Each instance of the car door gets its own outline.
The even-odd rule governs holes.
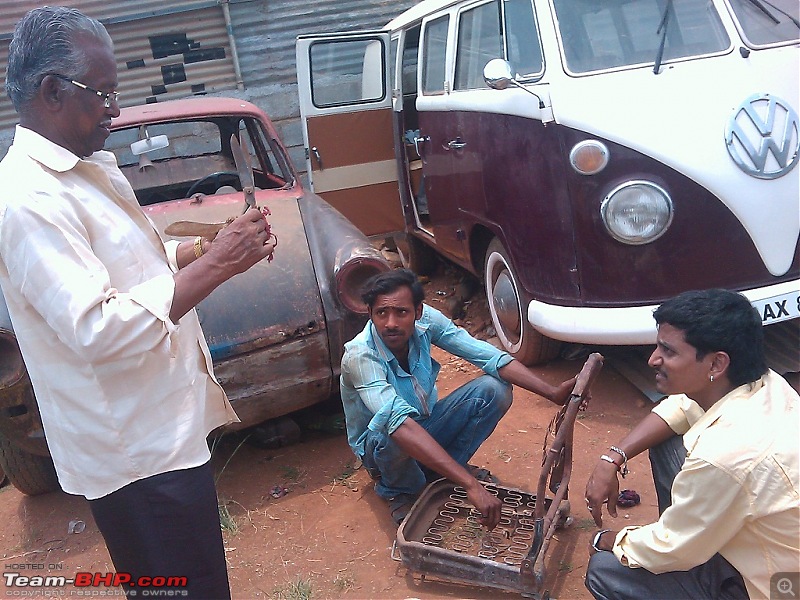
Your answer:
[[[301,119],[306,150],[307,173],[312,189],[340,211],[368,236],[380,236],[404,231],[404,220],[400,197],[393,125],[392,100],[387,66],[389,62],[389,32],[374,31],[351,34],[335,34],[298,37],[296,49]]]

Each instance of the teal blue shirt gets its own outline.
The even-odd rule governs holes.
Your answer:
[[[431,355],[432,344],[475,365],[491,376],[501,379],[497,371],[512,361],[511,356],[488,343],[474,338],[465,330],[457,326],[441,312],[427,305],[423,305],[423,312],[409,341],[409,374],[404,370],[395,356],[384,344],[370,320],[355,338],[346,344],[341,369],[340,388],[346,419],[349,444],[357,456],[363,456],[367,429],[391,435],[408,417],[421,421],[427,417],[438,399],[436,380],[441,366]]]

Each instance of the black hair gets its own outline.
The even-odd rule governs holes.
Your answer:
[[[759,313],[743,295],[722,288],[685,292],[666,301],[654,311],[654,317],[658,325],[666,323],[682,331],[686,342],[696,349],[698,361],[711,352],[723,351],[731,358],[727,375],[732,385],[737,386],[757,380],[767,371],[763,340],[763,329]]]
[[[361,297],[364,303],[371,308],[372,308],[378,296],[392,293],[402,287],[407,287],[411,290],[413,303],[415,307],[419,306],[423,301],[425,296],[424,290],[415,273],[407,269],[401,268],[380,273],[367,280],[362,288]]]

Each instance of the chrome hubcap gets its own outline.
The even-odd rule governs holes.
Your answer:
[[[514,286],[509,274],[505,269],[498,275],[493,288],[493,303],[497,317],[505,330],[512,333],[517,337],[520,323],[519,312],[519,305]]]

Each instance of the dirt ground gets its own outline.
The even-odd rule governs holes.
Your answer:
[[[214,450],[226,550],[233,597],[237,599],[265,598],[306,599],[515,598],[518,594],[494,590],[482,585],[465,586],[439,582],[413,574],[391,556],[396,532],[386,504],[375,495],[369,475],[354,464],[335,404],[296,417],[303,429],[298,442],[275,448],[253,446],[239,434],[227,436]],[[557,533],[547,554],[545,586],[556,599],[590,599],[584,585],[589,539],[596,529],[582,500],[585,483],[599,456],[649,410],[649,401],[614,369],[607,366],[594,384],[592,402],[576,423],[571,495],[573,524]],[[73,576],[77,571],[114,571],[107,552],[83,498],[58,493],[29,498],[9,486],[0,489],[0,548],[6,572],[28,568],[28,574]],[[490,469],[505,487],[534,491],[540,468],[544,434],[557,409],[543,398],[517,388],[512,408],[471,462]],[[647,458],[639,456],[631,461],[631,473],[623,484],[641,494],[641,505],[621,511],[616,520],[606,519],[606,527],[651,522],[658,514]],[[453,303],[461,275],[447,268],[425,284],[429,302],[450,314],[463,308]],[[435,356],[443,366],[439,384],[442,396],[476,375],[476,368],[441,351]],[[461,324],[482,337],[492,336],[481,292],[466,307]],[[559,359],[534,370],[552,384],[572,376],[582,367],[584,355],[574,360]],[[6,588],[4,596],[15,594]]]

